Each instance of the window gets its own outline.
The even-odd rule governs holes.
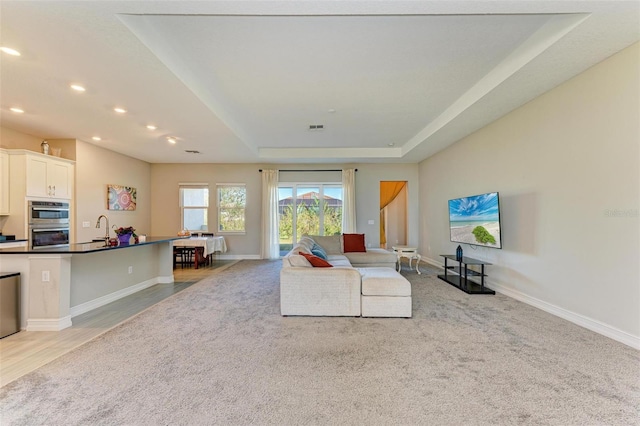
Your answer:
[[[180,201],[182,229],[187,229],[191,231],[208,231],[208,216],[209,194],[208,184],[179,184],[180,192]]]
[[[279,187],[279,236],[281,252],[290,250],[295,242],[303,235],[339,235],[342,231],[342,184],[281,183]]]
[[[222,184],[217,186],[218,200],[218,231],[222,233],[245,233],[246,188],[244,184]]]

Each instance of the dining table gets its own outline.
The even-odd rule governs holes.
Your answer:
[[[209,259],[209,256],[217,252],[224,253],[227,251],[226,241],[223,236],[191,236],[193,237],[174,240],[173,243],[173,247],[191,247],[195,248],[194,263],[194,268],[198,269],[199,265],[205,262]]]

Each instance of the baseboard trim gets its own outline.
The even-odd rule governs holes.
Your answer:
[[[28,319],[27,322],[26,331],[58,331],[72,326],[71,316],[66,316],[58,319]]]
[[[262,256],[258,255],[232,255],[216,254],[215,256],[214,254],[214,259],[221,260],[260,260]]]
[[[150,279],[134,285],[117,291],[70,308],[70,317],[72,318],[120,299],[147,288],[159,283],[166,283],[173,282],[173,277],[171,277],[171,281],[162,281],[163,279],[167,279],[167,277],[156,277],[151,279]]]
[[[493,290],[504,295],[532,306],[592,331],[617,341],[640,351],[640,337],[636,336],[614,327],[596,320],[541,300],[488,279],[486,279],[486,285]],[[422,257],[424,261],[435,266],[442,268],[444,267],[443,263],[427,258]]]
[[[488,286],[497,292],[542,310],[569,321],[575,324],[636,349],[640,350],[640,337],[634,336],[626,332],[596,320],[527,295],[523,293],[488,280]]]
[[[161,276],[157,277],[157,283],[162,284],[167,284],[174,283],[174,278],[173,274],[169,276]]]

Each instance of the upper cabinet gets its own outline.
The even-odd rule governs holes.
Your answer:
[[[72,165],[58,159],[45,156],[38,156],[28,155],[26,158],[26,195],[36,197],[44,197],[68,199],[71,198]]]
[[[29,151],[19,150],[21,151],[11,150],[11,157],[12,177],[19,177],[21,181],[20,184],[24,185],[24,195],[31,197],[66,199],[71,199],[73,192],[73,177],[74,161],[63,159]],[[12,181],[12,188],[14,184]]]
[[[0,149],[0,215],[9,215],[9,190],[10,186],[9,179],[9,158],[8,154],[4,149]]]

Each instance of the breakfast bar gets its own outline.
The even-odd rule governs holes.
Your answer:
[[[78,243],[57,247],[32,249],[25,247],[17,247],[0,249],[0,272],[19,272],[21,276],[21,328],[30,331],[57,331],[71,326],[73,317],[81,314],[156,284],[163,283],[173,283],[172,254],[173,241],[182,237],[147,237],[144,242],[111,246],[102,242]]]

